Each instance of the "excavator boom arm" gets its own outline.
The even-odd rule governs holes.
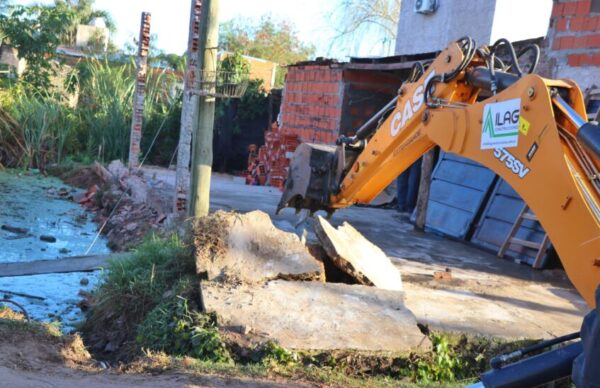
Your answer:
[[[517,75],[488,69],[491,59],[485,56],[485,50],[474,51],[457,42],[451,45],[440,54],[418,80],[402,85],[395,107],[380,126],[366,136],[362,132],[349,140],[343,138],[338,147],[302,145],[292,161],[289,178],[279,208],[288,206],[329,212],[358,203],[369,203],[400,174],[434,146],[483,164],[507,181],[535,213],[548,234],[572,282],[591,307],[595,305],[594,292],[600,281],[600,185],[596,173],[599,167],[600,131],[597,125],[587,123],[581,90],[573,82],[548,80],[533,74]],[[482,100],[482,91],[490,96]]]

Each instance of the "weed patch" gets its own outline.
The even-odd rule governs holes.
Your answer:
[[[86,338],[94,351],[109,354],[117,358],[130,358],[136,353],[135,339],[138,327],[155,307],[176,295],[191,298],[197,297],[197,283],[194,276],[195,266],[190,247],[178,237],[174,235],[166,238],[151,236],[129,259],[112,262],[99,289],[95,293],[95,302],[82,329]]]
[[[216,317],[212,314],[203,314],[190,309],[188,300],[180,296],[176,297],[155,307],[138,327],[136,341],[139,346],[155,351],[161,351],[169,354],[182,356],[187,355],[205,361],[210,361],[218,363],[231,363],[232,359],[220,336],[216,322]]]

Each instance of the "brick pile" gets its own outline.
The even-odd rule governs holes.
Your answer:
[[[269,131],[265,132],[265,144],[256,150],[256,145],[251,145],[247,171],[245,175],[246,177],[246,184],[253,185],[269,185],[277,188],[283,190],[285,181],[287,177],[291,157],[296,149],[300,142],[298,135],[281,132],[276,123],[274,123]]]

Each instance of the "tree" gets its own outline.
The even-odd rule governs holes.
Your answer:
[[[51,60],[55,57],[57,47],[61,43],[60,38],[68,29],[72,22],[73,14],[67,10],[46,6],[16,6],[11,8],[7,14],[0,14],[0,23],[3,32],[10,45],[17,50],[19,57],[27,60],[27,68],[23,75],[24,84],[32,89],[41,91],[50,89],[50,77],[55,74]]]
[[[285,20],[275,20],[269,16],[263,16],[256,25],[246,20],[234,20],[226,22],[221,26],[219,42],[222,49],[231,52],[240,52],[247,55],[269,60],[282,65],[287,65],[309,59],[315,52],[314,46],[303,43],[299,38],[293,24]],[[285,72],[280,68],[277,73],[276,84],[282,86]]]
[[[178,72],[184,72],[186,64],[186,56],[184,55],[170,54],[160,53],[157,55],[149,58],[149,63],[154,65],[156,64],[164,68],[168,68]]]
[[[397,29],[399,18],[401,0],[341,0],[340,4],[333,13],[332,18],[337,26],[336,29],[338,33],[332,44],[348,44],[356,49],[365,36],[372,35],[379,37],[379,42],[388,47],[386,51],[391,55],[390,48],[394,48],[394,43],[396,39]]]

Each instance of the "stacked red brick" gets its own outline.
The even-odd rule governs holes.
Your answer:
[[[560,0],[554,1],[550,29],[548,33],[548,46],[545,53],[550,62],[550,68],[545,75],[560,78],[574,78],[584,89],[595,83],[600,75],[600,0],[577,0]]]
[[[334,62],[328,61],[322,64],[314,63],[307,65],[289,66],[284,92],[284,97],[281,111],[282,129],[285,133],[292,133],[297,134],[302,142],[333,144],[339,135],[343,98],[343,66]]]
[[[258,155],[249,157],[249,167],[246,176],[246,184],[263,185],[267,184],[282,190],[288,173],[290,158],[300,142],[297,135],[284,133],[279,130],[276,124],[273,125],[270,131],[265,132],[265,144],[258,149]]]

